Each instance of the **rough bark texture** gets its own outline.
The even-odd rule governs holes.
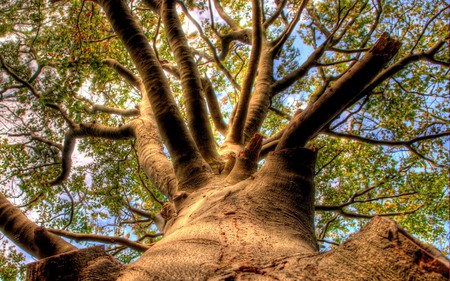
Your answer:
[[[135,262],[121,269],[119,265],[99,251],[85,254],[81,251],[53,257],[29,266],[29,280],[119,280],[123,281],[144,280],[448,280],[448,260],[436,250],[423,246],[391,220],[376,218],[351,239],[332,251],[318,253],[314,229],[314,190],[313,183],[316,152],[304,148],[277,151],[269,155],[263,169],[247,179],[235,184],[228,183],[225,177],[219,178],[200,189],[180,199],[175,199],[176,211],[164,227],[165,237],[153,246]],[[65,276],[54,274],[64,272]]]
[[[116,280],[119,272],[122,267],[112,256],[106,254],[103,246],[93,247],[70,252],[46,258],[33,263],[28,264],[27,269],[27,281],[45,280],[58,281],[72,280],[95,281],[105,281]]]
[[[180,263],[172,265],[168,260],[148,260],[154,267],[143,268],[139,261],[125,269],[104,252],[102,247],[94,247],[51,257],[28,265],[27,280],[78,280],[89,281],[93,280],[104,281],[127,280],[359,280],[449,280],[449,260],[436,250],[417,241],[394,222],[388,219],[375,217],[354,236],[335,250],[321,253],[295,253],[273,259],[264,263],[257,263],[253,260],[239,259],[238,254],[246,251],[241,250],[237,253],[224,250],[225,243],[221,246],[212,241],[204,240],[202,244],[200,239],[196,241],[185,240],[182,248],[172,247],[166,251],[164,247],[152,248],[144,255],[149,256],[157,255],[161,258],[176,258]],[[247,227],[241,227],[235,239],[244,239],[251,224],[247,222]],[[224,253],[234,254],[234,259],[224,259]],[[217,261],[227,261],[227,266],[218,267]],[[229,211],[223,211],[222,217],[234,215]],[[209,250],[216,247],[216,254]],[[204,262],[212,257],[212,262]],[[245,247],[245,243],[240,246]]]

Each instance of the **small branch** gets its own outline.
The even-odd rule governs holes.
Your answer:
[[[420,204],[417,208],[411,210],[400,212],[380,213],[372,215],[361,214],[352,212],[349,212],[342,210],[339,211],[340,214],[345,217],[356,218],[364,218],[369,219],[377,216],[382,217],[402,216],[403,215],[412,214],[416,212],[422,207],[424,206],[424,204]]]
[[[325,236],[328,229],[329,225],[337,219],[338,215],[336,213],[332,218],[327,221],[321,231],[318,237],[318,240],[323,240]]]
[[[335,47],[329,47],[328,46],[327,51],[331,51],[340,53],[344,53],[348,54],[357,53],[366,52],[370,50],[370,48],[354,49],[339,49]]]
[[[33,140],[37,140],[38,141],[46,144],[52,147],[54,147],[58,149],[59,150],[63,150],[63,146],[60,144],[38,136],[33,133],[31,133],[30,136]]]
[[[425,160],[434,166],[442,167],[446,167],[445,165],[441,165],[419,153],[416,149],[412,147],[412,143],[413,144],[420,141],[434,139],[442,137],[449,136],[450,135],[450,131],[445,132],[433,135],[427,135],[414,138],[407,141],[395,141],[379,140],[367,138],[360,136],[334,132],[330,130],[324,130],[323,133],[331,136],[341,138],[353,140],[370,144],[378,145],[391,146],[403,146],[419,157]]]
[[[322,63],[318,62],[317,65],[318,66],[331,66],[343,63],[347,63],[352,61],[356,61],[356,59],[355,58],[352,58],[348,59],[339,61],[326,63]]]
[[[450,5],[448,5],[442,9],[435,15],[428,20],[424,26],[421,33],[420,34],[415,43],[413,47],[411,48],[410,53],[412,54],[415,49],[417,46],[419,42],[425,33],[426,30],[433,20],[434,20],[442,13],[446,10],[450,8]]]
[[[210,49],[213,56],[213,59],[217,66],[227,78],[233,87],[239,91],[241,90],[241,88],[234,78],[221,62],[216,50],[216,49],[210,40],[204,33],[202,28],[195,19],[191,16],[189,12],[185,7],[186,6],[182,6],[184,12],[189,19],[196,27],[199,33],[201,38],[203,39]]]
[[[281,79],[273,83],[272,87],[274,95],[281,92],[289,87],[301,78],[305,76],[311,68],[317,65],[317,60],[324,54],[327,44],[327,41],[320,46],[316,49],[314,51],[302,65],[298,68]]]
[[[320,174],[320,172],[334,161],[338,156],[342,154],[343,151],[344,153],[344,150],[341,150],[336,154],[325,164],[321,167],[315,172],[315,176],[318,176],[316,175]]]
[[[226,136],[228,130],[228,126],[223,119],[220,107],[218,100],[211,83],[209,79],[207,78],[203,78],[202,81],[203,92],[206,98],[206,99],[211,117],[214,125],[217,130],[224,136]]]
[[[63,230],[53,229],[48,229],[48,231],[54,234],[78,241],[82,241],[97,242],[111,244],[117,244],[128,247],[132,249],[140,252],[144,252],[148,250],[150,246],[135,242],[122,237],[112,236],[107,236],[92,234],[78,234]]]
[[[133,207],[129,204],[127,203],[129,202],[124,202],[127,209],[128,209],[132,212],[137,214],[141,216],[149,219],[153,221],[155,219],[155,215],[147,212],[143,210]]]
[[[264,22],[263,27],[265,31],[283,12],[284,7],[286,6],[287,0],[282,0],[278,5],[276,11]]]
[[[95,114],[99,112],[118,115],[124,117],[135,117],[139,115],[140,113],[138,109],[137,108],[133,109],[120,109],[107,106],[104,105],[92,104],[90,108],[86,106],[84,108],[88,114]]]
[[[367,138],[360,136],[347,134],[325,130],[324,133],[331,136],[343,138],[348,139],[355,140],[371,144],[374,144],[390,146],[405,146],[413,144],[420,141],[434,139],[447,136],[450,136],[450,131],[443,132],[438,134],[431,135],[427,135],[416,137],[406,141],[397,141],[379,140]]]
[[[298,10],[290,24],[287,28],[278,38],[273,41],[273,53],[277,54],[281,49],[292,33],[294,31],[295,27],[300,19],[303,10],[308,2],[308,0],[303,0]]]
[[[65,226],[63,228],[64,230],[72,224],[73,218],[74,213],[75,201],[70,191],[66,186],[64,183],[62,186],[64,190],[68,196],[70,200],[71,204],[69,219],[69,220]]]
[[[269,110],[276,114],[277,115],[284,118],[285,119],[289,121],[291,121],[292,117],[292,116],[283,111],[271,106],[269,106]]]
[[[341,244],[335,242],[323,239],[317,239],[318,242],[326,243],[338,246]]]
[[[30,90],[33,95],[34,96],[39,99],[40,97],[40,95],[34,87],[27,81],[19,77],[15,72],[6,62],[1,54],[0,55],[0,61],[2,65],[1,66],[9,75],[13,77],[13,79],[20,83]]]
[[[113,69],[122,77],[132,86],[139,90],[140,90],[142,86],[142,82],[140,78],[136,77],[133,72],[132,72],[117,61],[113,59],[105,59],[102,63]]]

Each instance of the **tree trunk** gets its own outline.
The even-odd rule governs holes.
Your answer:
[[[82,268],[83,277],[78,280],[300,280],[448,280],[448,260],[436,250],[423,246],[392,221],[387,219],[375,218],[351,239],[332,251],[318,253],[314,231],[314,195],[313,178],[316,153],[310,149],[280,150],[270,155],[264,168],[246,180],[235,184],[227,183],[226,178],[217,179],[201,189],[175,202],[178,213],[165,225],[165,237],[135,262],[125,267],[120,273],[102,277],[98,270],[108,268],[118,271],[118,266],[112,266],[110,260],[97,262],[96,270]],[[38,262],[44,264],[56,260],[58,265],[65,263],[62,255]],[[28,280],[41,280],[34,273],[28,276]],[[33,263],[30,268],[37,268]]]

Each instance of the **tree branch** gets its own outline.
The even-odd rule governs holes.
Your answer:
[[[122,237],[114,236],[107,236],[92,234],[83,234],[73,233],[68,231],[56,229],[49,228],[48,231],[56,235],[61,236],[78,241],[84,241],[97,242],[111,244],[117,244],[125,246],[137,251],[142,252],[146,251],[151,247],[146,245],[132,241]]]
[[[282,0],[278,5],[276,11],[264,22],[263,27],[265,31],[282,13],[285,6],[286,6],[287,0]]]
[[[226,136],[228,130],[228,126],[223,119],[218,100],[211,83],[209,79],[207,78],[203,78],[202,80],[203,92],[206,98],[206,99],[212,120],[215,127],[223,136]]]
[[[40,259],[59,254],[71,251],[78,249],[77,248],[59,237],[50,233],[44,228],[40,227],[30,220],[16,207],[8,201],[4,195],[0,192],[0,231],[8,237],[12,241],[28,253]]]
[[[212,43],[209,39],[204,33],[202,28],[195,19],[191,16],[189,12],[185,6],[182,6],[184,12],[189,19],[196,27],[199,33],[201,38],[203,39],[210,49],[213,56],[213,59],[217,66],[227,78],[234,88],[240,91],[241,89],[240,85],[239,85],[231,74],[225,67],[221,62],[219,57],[218,57],[216,49]]]
[[[99,124],[94,123],[92,124],[82,124],[66,132],[62,152],[62,163],[61,168],[62,170],[59,176],[50,182],[51,185],[56,185],[60,184],[69,177],[72,164],[72,155],[75,148],[77,138],[90,137],[100,137],[110,139],[127,139],[135,137],[135,133],[132,126],[129,124],[125,125],[115,128],[110,127]]]
[[[188,126],[195,142],[202,156],[210,165],[214,170],[219,162],[219,156],[217,152],[214,139],[208,117],[205,101],[201,94],[202,88],[200,75],[186,37],[181,25],[176,9],[176,0],[163,0],[160,10],[162,21],[164,23],[167,39],[172,50],[180,74],[181,86],[185,104]],[[183,2],[178,2],[183,6]]]
[[[213,0],[214,6],[220,17],[235,31],[238,31],[242,28],[233,20],[232,20],[230,16],[225,12],[220,4],[219,0]]]
[[[139,109],[135,108],[136,109],[123,109],[115,108],[103,105],[95,104],[91,104],[90,108],[86,106],[84,108],[88,114],[95,114],[99,112],[118,115],[124,117],[134,117],[139,115],[140,114]]]
[[[307,107],[304,111],[291,121],[277,146],[277,150],[307,145],[307,141],[316,134],[355,100],[377,74],[399,49],[400,45],[398,41],[391,39],[386,32],[377,42],[371,50],[358,62],[352,67],[331,87],[315,102]]]
[[[102,63],[113,69],[121,76],[132,86],[139,90],[140,90],[142,86],[142,82],[140,78],[136,77],[133,72],[132,72],[117,61],[113,59],[105,59]]]
[[[174,169],[181,188],[189,189],[195,187],[199,188],[210,179],[210,170],[198,150],[193,139],[185,125],[176,103],[171,93],[168,81],[160,64],[151,48],[148,40],[124,0],[113,0],[111,1],[99,1],[116,33],[125,46],[133,61],[136,66],[145,86],[147,96],[152,108],[155,119],[162,137],[165,141],[169,152],[172,158]]]
[[[326,41],[316,49],[314,51],[302,65],[298,68],[281,79],[273,83],[271,87],[274,95],[281,92],[289,87],[301,78],[305,76],[311,68],[318,64],[318,60],[324,53],[326,49],[328,42]]]
[[[272,42],[273,46],[273,53],[278,53],[281,49],[292,33],[295,28],[296,25],[300,19],[303,10],[308,2],[308,0],[303,0],[298,10],[290,24],[284,32],[276,39]]]
[[[238,144],[242,144],[244,140],[243,135],[245,123],[247,116],[253,84],[257,73],[257,69],[262,49],[262,31],[261,18],[262,14],[261,7],[258,0],[252,0],[252,47],[246,75],[243,82],[243,86],[241,91],[237,108],[236,114],[228,134],[225,141]]]
[[[323,133],[331,136],[336,137],[353,140],[370,144],[378,145],[391,146],[403,146],[405,147],[414,154],[430,163],[431,165],[441,167],[447,167],[444,165],[439,164],[432,160],[426,157],[413,148],[412,145],[413,144],[420,141],[438,138],[448,136],[450,135],[450,130],[442,133],[431,135],[427,135],[418,137],[405,141],[395,141],[379,140],[367,138],[360,136],[353,135],[342,133],[332,131],[327,129],[323,131]]]

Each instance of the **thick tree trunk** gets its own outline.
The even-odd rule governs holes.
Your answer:
[[[448,280],[448,260],[437,251],[423,246],[393,222],[387,219],[375,218],[351,239],[335,250],[318,253],[314,231],[314,195],[313,178],[316,153],[308,149],[280,150],[270,155],[264,168],[249,178],[236,184],[227,183],[225,176],[175,202],[178,212],[165,226],[165,237],[136,261],[108,279],[101,279],[97,270],[109,267],[113,270],[119,270],[109,261],[103,265],[97,261],[95,269],[83,270],[83,280],[286,280]],[[28,277],[30,281],[43,279]],[[54,257],[57,262],[61,257]]]

